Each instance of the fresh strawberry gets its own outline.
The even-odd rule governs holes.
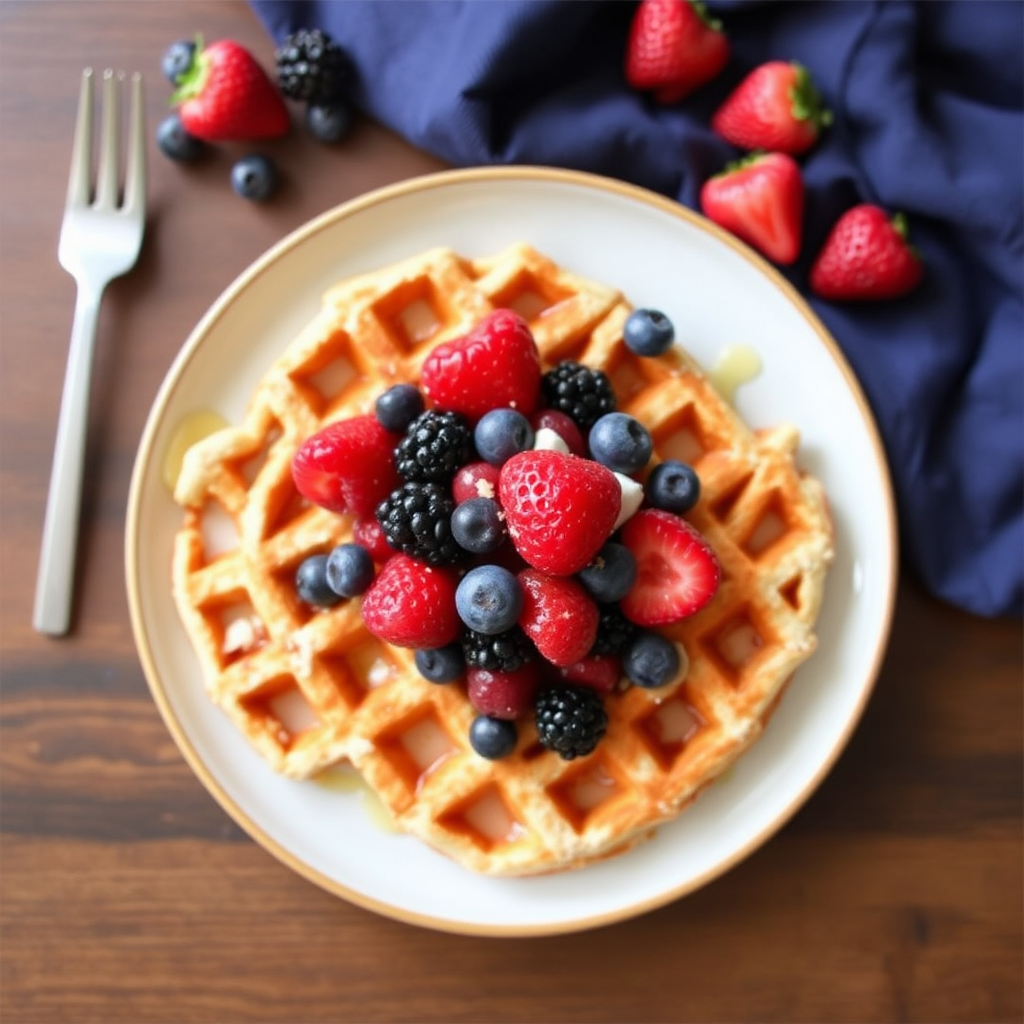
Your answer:
[[[458,578],[454,571],[445,568],[433,567],[403,554],[396,554],[386,562],[362,598],[362,616],[367,629],[379,639],[400,647],[417,648],[438,648],[453,642],[460,635],[461,623],[456,609],[455,594]]]
[[[588,685],[604,694],[612,692],[618,684],[623,675],[622,660],[616,655],[588,655],[580,660],[558,669],[559,678],[567,682]]]
[[[480,714],[503,719],[516,719],[524,717],[532,711],[533,700],[539,687],[541,677],[537,661],[533,660],[511,671],[470,668],[467,673],[466,681],[468,698],[474,709]]]
[[[567,414],[558,410],[544,408],[537,411],[531,419],[531,424],[535,431],[546,428],[555,432],[565,443],[572,455],[586,456],[586,446],[581,431],[573,419]]]
[[[754,154],[728,166],[724,171],[706,181],[700,193],[701,208],[706,216],[758,250],[778,264],[789,264],[795,261],[800,251],[804,204],[804,186],[799,167],[791,157],[783,153]]]
[[[770,61],[754,69],[727,98],[712,117],[711,126],[722,137],[740,148],[800,154],[811,148],[817,140],[823,127],[831,123],[831,112],[822,107],[820,96],[806,68],[796,62]]]
[[[641,0],[632,22],[626,52],[625,73],[627,81],[634,89],[653,90],[656,99],[663,104],[674,103],[718,75],[727,62],[731,49],[718,21],[709,17],[703,4],[696,0]]]
[[[376,518],[365,517],[357,520],[353,527],[353,540],[367,549],[374,561],[381,564],[385,562],[396,553],[389,543],[379,522]]]
[[[810,271],[810,284],[813,291],[823,298],[833,300],[864,301],[890,299],[904,295],[917,286],[923,276],[923,264],[917,253],[907,242],[907,226],[905,216],[897,213],[891,220],[883,209],[871,204],[862,204],[849,209],[834,225]]]
[[[271,80],[249,51],[234,41],[221,40],[207,46],[197,45],[191,66],[176,79],[177,87],[170,100],[178,107],[183,126],[190,135],[208,142],[244,141],[281,136],[287,132],[290,124],[288,112],[281,95]]]
[[[620,510],[621,488],[614,474],[599,463],[576,456],[550,450],[518,452],[503,465],[499,479],[499,500],[505,514],[510,536],[517,551],[533,567],[554,575],[571,575],[588,564],[612,532]]]
[[[569,576],[552,576],[534,569],[526,569],[518,575],[523,595],[523,607],[518,624],[532,641],[541,655],[554,665],[563,666],[579,661],[590,651],[596,638],[599,616],[597,605],[578,581]]]
[[[436,346],[425,359],[421,374],[421,389],[437,407],[462,413],[474,422],[493,408],[512,407],[527,417],[534,411],[540,391],[541,373],[539,353],[533,336],[525,320],[511,310],[501,309],[488,314],[465,336]]]
[[[497,489],[500,467],[481,461],[467,463],[457,471],[452,481],[452,492],[454,500],[458,503],[477,497],[497,498]]]
[[[622,529],[621,538],[637,560],[638,571],[636,584],[620,603],[621,611],[635,624],[646,627],[668,624],[690,616],[705,606],[717,592],[721,574],[719,563],[707,540],[690,524],[672,513],[655,509],[644,509],[633,516]]]
[[[401,484],[401,480],[395,466],[394,449],[400,437],[385,430],[373,415],[363,415],[335,422],[323,428],[303,442],[293,457],[292,468],[293,479],[300,493],[311,502],[336,512],[350,511],[359,517],[373,517],[377,504]]]

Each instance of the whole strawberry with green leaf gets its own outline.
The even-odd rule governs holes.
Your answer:
[[[820,297],[835,301],[873,301],[897,298],[913,290],[923,278],[924,268],[919,255],[907,241],[907,220],[901,213],[891,217],[877,205],[864,203],[853,207],[840,217],[831,230],[811,269],[809,279],[812,290]]]
[[[667,104],[676,102],[718,75],[724,67],[730,55],[729,42],[718,21],[710,17],[700,0],[642,0],[634,14],[627,45],[625,72],[627,81],[635,89],[652,91],[659,102]]]
[[[249,51],[236,42],[224,39],[205,46],[198,39],[191,65],[176,77],[177,87],[170,100],[178,109],[183,126],[190,135],[208,142],[244,141],[277,137],[286,133],[290,124],[288,112],[281,95],[266,73]]]
[[[721,137],[741,148],[751,150],[759,149],[794,154],[806,152],[816,143],[823,128],[832,122],[832,114],[822,104],[821,98],[806,68],[796,62],[770,61],[754,69],[727,98],[712,117],[711,126]]]
[[[759,251],[776,263],[784,265],[793,263],[798,257],[801,245],[805,192],[800,169],[792,157],[782,153],[756,153],[727,167],[704,183],[700,195],[701,210],[707,217]]]

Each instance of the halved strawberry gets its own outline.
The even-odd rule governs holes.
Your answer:
[[[525,320],[512,310],[500,309],[487,315],[465,336],[436,346],[425,359],[421,373],[421,389],[438,408],[459,412],[474,422],[493,408],[512,407],[528,417],[536,406],[540,391],[541,373],[539,353],[533,336]]]
[[[592,460],[551,450],[534,450],[515,454],[503,465],[499,479],[499,501],[505,514],[510,536],[517,551],[531,566],[553,575],[571,575],[588,564],[612,532],[621,507],[621,486],[612,471]]]
[[[699,611],[714,597],[720,583],[721,571],[716,555],[705,538],[690,524],[672,513],[655,509],[644,509],[635,514],[621,530],[621,540],[632,552],[637,561],[638,571],[636,584],[620,603],[621,610],[632,622],[645,627],[663,625],[681,620]]]
[[[523,608],[518,623],[543,657],[554,665],[563,666],[579,661],[592,649],[597,634],[599,613],[597,605],[577,580],[569,576],[555,577],[531,568],[517,574],[523,594]]]
[[[400,437],[383,429],[374,415],[362,415],[332,423],[311,436],[301,445],[293,457],[292,474],[296,487],[307,500],[330,510],[340,512],[349,511],[360,517],[372,517],[378,504],[400,485],[401,480],[395,466],[394,449]]]
[[[362,598],[362,616],[367,629],[378,638],[399,647],[418,648],[438,648],[453,642],[461,633],[461,624],[454,598],[459,576],[447,568],[433,567],[403,554],[396,554],[386,562]]]

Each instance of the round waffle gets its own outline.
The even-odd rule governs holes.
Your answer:
[[[524,244],[478,260],[441,248],[337,285],[326,294],[320,312],[262,378],[241,425],[221,429],[187,451],[174,496],[185,510],[173,554],[173,593],[211,696],[277,771],[307,779],[335,764],[350,763],[380,798],[398,826],[479,873],[521,875],[564,870],[621,852],[676,815],[753,741],[764,727],[793,673],[815,648],[814,628],[834,541],[822,486],[795,465],[799,433],[790,425],[752,432],[714,389],[693,360],[678,348],[656,359],[637,357],[622,342],[622,326],[632,307],[617,290],[576,276]],[[291,460],[300,443],[330,421],[370,411],[378,394],[396,381],[415,381],[431,347],[463,334],[493,308],[513,308],[529,322],[545,367],[570,358],[605,371],[614,385],[620,408],[644,422],[654,438],[654,461],[677,457],[695,466],[701,478],[702,499],[686,518],[707,537],[722,565],[722,583],[703,611],[663,631],[687,649],[689,666],[683,678],[656,691],[631,687],[606,698],[609,730],[592,755],[568,762],[542,747],[525,721],[514,754],[494,762],[476,755],[466,738],[474,714],[462,687],[430,684],[415,670],[412,651],[385,644],[365,630],[358,599],[317,611],[297,598],[293,576],[300,561],[352,538],[352,520],[303,502],[291,479]]]

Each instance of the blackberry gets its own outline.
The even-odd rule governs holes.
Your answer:
[[[558,753],[562,759],[569,760],[592,753],[607,730],[608,720],[601,696],[594,688],[585,685],[561,684],[541,690],[535,701],[535,722],[540,743],[545,747]]]
[[[542,391],[546,405],[550,408],[567,414],[583,431],[587,431],[600,417],[616,409],[617,401],[610,380],[603,371],[591,368],[570,360],[564,360],[542,376]]]
[[[395,449],[397,471],[407,480],[422,482],[449,482],[459,468],[471,459],[473,453],[472,432],[467,420],[460,413],[430,409],[421,413],[410,423],[405,435]]]
[[[468,667],[487,669],[493,671],[514,671],[535,657],[535,650],[530,640],[518,625],[498,634],[488,635],[468,628],[463,631],[462,642],[463,653]]]
[[[599,622],[595,641],[590,653],[594,655],[611,655],[621,653],[638,633],[638,627],[627,619],[617,603],[611,604],[599,604]]]
[[[438,483],[405,482],[376,507],[376,517],[389,544],[397,550],[434,566],[455,564],[464,554],[452,535],[449,521],[455,505],[447,487]]]
[[[318,29],[300,29],[287,37],[274,53],[278,88],[282,94],[290,99],[312,103],[320,103],[337,98],[348,90],[352,73],[351,65],[347,54],[329,35]]]

